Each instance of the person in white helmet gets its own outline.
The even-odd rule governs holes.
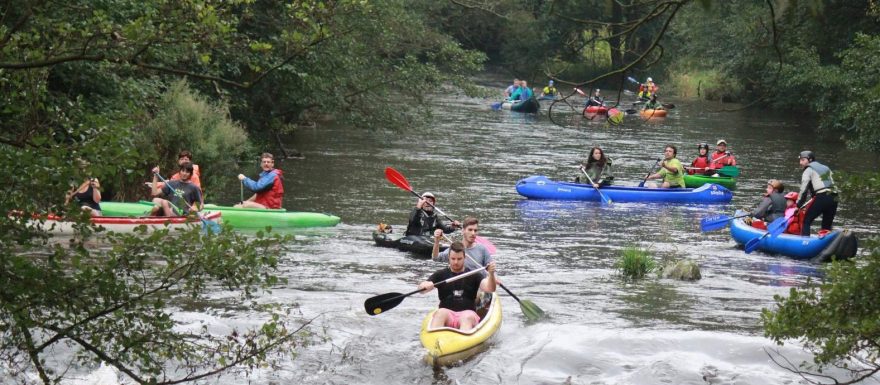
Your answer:
[[[425,192],[421,196],[410,215],[408,224],[405,235],[429,236],[433,233],[435,229],[440,229],[446,234],[454,232],[456,228],[460,227],[459,221],[454,221],[450,224],[446,224],[437,214],[434,209],[434,205],[436,201],[435,195],[429,192]]]
[[[651,77],[646,78],[646,83],[640,85],[639,89],[639,93],[638,95],[640,99],[646,100],[650,99],[652,95],[656,93],[660,89],[653,81]]]
[[[799,163],[803,170],[799,195],[798,207],[802,207],[812,196],[813,200],[806,212],[801,229],[801,236],[809,236],[811,223],[820,216],[822,216],[820,236],[831,231],[838,206],[837,198],[838,193],[832,177],[832,172],[829,167],[817,162],[814,152],[806,150],[799,153]]]

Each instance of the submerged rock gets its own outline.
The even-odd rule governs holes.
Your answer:
[[[669,262],[664,265],[663,266],[660,272],[661,277],[689,281],[697,280],[701,279],[700,267],[694,260],[679,260]]]

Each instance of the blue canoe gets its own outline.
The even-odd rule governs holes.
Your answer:
[[[804,236],[788,234],[782,234],[774,238],[765,237],[760,240],[758,249],[767,252],[781,254],[796,259],[812,259],[816,262],[823,262],[829,260],[832,255],[836,255],[838,260],[847,259],[854,255],[857,247],[855,237],[847,231],[845,236],[841,236],[842,230],[835,230],[820,238],[816,236]],[[740,218],[732,221],[730,228],[733,239],[739,244],[743,245],[756,238],[763,236],[768,231],[752,227]],[[736,216],[747,215],[745,211],[737,210]],[[836,242],[836,238],[846,238]],[[816,256],[822,256],[817,261]]]
[[[614,202],[660,202],[683,203],[726,203],[731,201],[733,194],[730,190],[715,184],[706,184],[698,188],[655,189],[640,187],[623,187],[611,186],[601,187],[601,192]],[[521,195],[531,199],[574,200],[600,201],[601,197],[592,185],[553,181],[541,175],[528,177],[517,182],[516,186],[517,192]]]

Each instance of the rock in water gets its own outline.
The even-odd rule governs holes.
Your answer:
[[[681,280],[692,281],[701,279],[700,267],[694,260],[679,260],[667,263],[663,266],[661,274],[662,278],[667,278]]]

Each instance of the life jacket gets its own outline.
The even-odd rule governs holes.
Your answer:
[[[691,166],[697,169],[688,170],[688,173],[692,175],[696,173],[701,174],[710,168],[710,164],[708,156],[699,156],[693,160]],[[697,170],[701,168],[703,170]]]
[[[282,206],[282,200],[284,192],[282,176],[282,171],[278,169],[273,169],[271,172],[275,174],[275,179],[271,187],[257,193],[254,201],[270,209],[280,209]]]
[[[543,92],[546,95],[555,96],[557,93],[558,92],[556,88],[548,86],[549,87],[544,87]]]
[[[832,177],[832,171],[826,166],[818,162],[814,161],[808,164],[808,167],[814,170],[819,176],[824,186],[815,186],[811,182],[811,186],[814,192],[820,191],[824,189],[829,189],[834,191],[834,185]]]
[[[732,154],[728,156],[726,152],[719,153],[718,151],[713,151],[711,154],[711,158],[712,168],[719,168],[730,165],[731,166],[735,165],[735,160]]]
[[[797,211],[797,213],[790,221],[788,226],[785,231],[785,233],[797,235],[800,235],[804,220],[807,212],[811,205],[812,205],[813,201],[811,201],[801,209]],[[786,216],[788,216],[790,212],[796,210],[796,207],[786,209]]]

